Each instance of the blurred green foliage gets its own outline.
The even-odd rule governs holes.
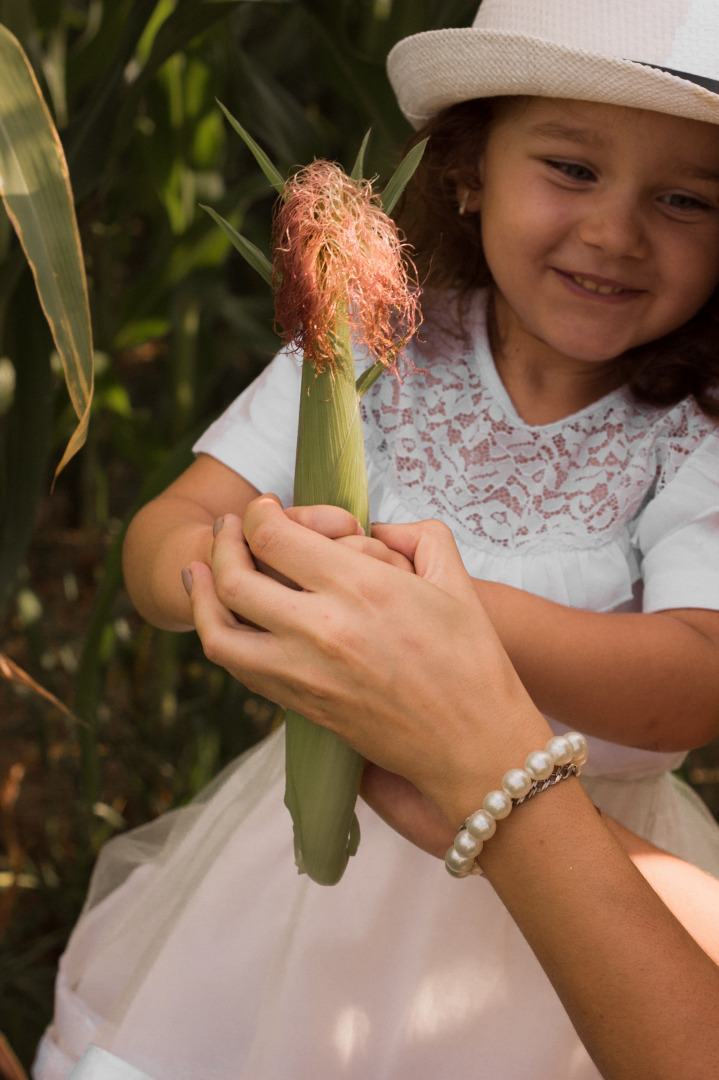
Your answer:
[[[0,770],[0,1013],[2,1030],[27,1066],[50,1012],[54,965],[82,901],[94,855],[108,836],[190,798],[230,759],[266,732],[273,710],[205,661],[193,636],[157,632],[137,619],[121,587],[120,550],[124,528],[139,505],[161,489],[190,461],[193,437],[260,371],[276,349],[270,296],[263,282],[244,265],[200,203],[211,205],[259,246],[267,248],[273,192],[216,104],[220,100],[283,169],[324,156],[351,166],[367,128],[372,129],[365,170],[389,178],[408,132],[383,71],[386,53],[395,41],[411,32],[471,22],[477,0],[179,0],[0,0],[0,22],[18,37],[30,59],[61,136],[69,165],[88,276],[96,353],[96,388],[88,443],[49,493],[52,476],[75,422],[30,279],[4,215],[0,219],[0,474],[5,485],[0,516],[0,604],[4,618],[0,649],[75,712],[75,723],[32,692],[4,684]]]

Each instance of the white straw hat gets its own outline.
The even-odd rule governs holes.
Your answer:
[[[483,0],[472,27],[430,31],[413,35],[399,42],[388,56],[388,73],[401,109],[416,128],[447,106],[474,98],[507,95],[527,95],[578,99],[642,108],[719,124],[719,0]]]

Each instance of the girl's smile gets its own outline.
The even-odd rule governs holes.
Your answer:
[[[648,111],[586,102],[533,98],[512,102],[490,132],[480,165],[481,189],[471,194],[468,209],[481,212],[482,242],[494,283],[497,361],[504,378],[515,364],[540,383],[550,371],[566,373],[574,384],[585,382],[590,401],[617,383],[618,359],[628,350],[658,339],[685,323],[704,305],[719,281],[719,129],[710,124]]]
[[[560,270],[555,271],[562,278],[570,289],[580,295],[590,293],[594,298],[612,302],[622,302],[633,298],[638,294],[639,290],[629,288],[616,281],[592,275],[581,273],[566,273]]]

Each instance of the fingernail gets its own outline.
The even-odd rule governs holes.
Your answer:
[[[181,575],[183,584],[186,591],[189,597],[191,591],[192,585],[192,574],[190,568],[186,566],[182,571]]]
[[[216,537],[219,532],[224,524],[224,517],[218,517],[215,521],[213,527],[213,537]]]

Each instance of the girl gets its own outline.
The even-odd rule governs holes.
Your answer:
[[[593,803],[642,838],[719,876],[719,832],[699,802],[671,773],[687,750],[719,732],[719,484],[714,319],[719,272],[719,13],[707,0],[612,0],[584,12],[571,0],[485,0],[472,29],[421,34],[400,43],[390,56],[390,76],[406,115],[432,135],[421,173],[407,200],[404,224],[427,269],[423,342],[412,347],[420,374],[377,382],[365,411],[373,515],[390,522],[440,516],[451,528],[489,618],[527,692],[557,734],[578,728],[589,736],[590,756],[581,781]],[[580,986],[556,974],[577,964],[576,940],[558,957],[546,899],[575,914],[554,871],[543,895],[532,883],[546,865],[528,852],[526,830],[504,850],[529,859],[527,886],[547,925],[537,936],[528,925],[504,856],[486,854],[487,878],[459,883],[365,807],[360,807],[363,842],[339,886],[326,890],[295,876],[283,789],[282,735],[276,735],[228,771],[194,804],[109,845],[59,973],[56,1020],[38,1051],[37,1080],[65,1077],[90,1042],[95,1044],[73,1077],[221,1078],[486,1076],[595,1078],[599,1073],[575,1029],[608,1076],[626,1075],[595,1046],[597,1009]],[[212,525],[220,515],[241,515],[259,490],[290,498],[299,369],[283,354],[198,442],[196,463],[134,521],[125,550],[128,588],[142,613],[158,625],[182,630],[194,624],[181,570],[208,586],[202,564],[212,565],[223,605],[265,625],[245,594],[249,579],[226,565],[227,532]],[[524,702],[489,640],[478,639],[476,680],[456,655],[459,692],[487,714],[471,736],[446,713],[447,678],[434,689],[427,652],[418,715],[441,717],[437,761],[456,766],[441,783],[411,762],[401,766],[452,823],[435,818],[432,835],[387,810],[399,790],[385,772],[368,772],[368,796],[401,831],[435,851],[473,806],[468,794],[523,760],[548,723]],[[577,867],[590,905],[572,927],[598,926],[596,899],[619,894],[624,909],[646,908],[606,845],[607,827],[587,822],[585,797],[572,777],[514,816],[564,834],[574,820],[588,847]],[[260,660],[233,662],[227,629],[248,646],[247,630],[206,612],[204,592],[196,610],[207,653],[261,687]],[[377,651],[372,666],[388,701],[396,702],[416,635],[411,621],[396,651]],[[614,1014],[633,1018],[619,1044],[623,1061],[642,1025],[622,998]],[[340,696],[317,675],[316,719]],[[456,644],[436,632],[439,672],[445,674]],[[664,874],[650,863],[646,873],[671,904]],[[660,953],[677,944],[666,927],[655,935]],[[610,870],[587,878],[586,855]],[[297,691],[275,685],[274,696],[287,705]],[[374,547],[397,570],[403,555]],[[380,748],[379,763],[397,767],[398,759]],[[474,783],[460,765],[467,744]],[[618,972],[634,987],[623,951]],[[606,991],[606,962],[593,989]]]

